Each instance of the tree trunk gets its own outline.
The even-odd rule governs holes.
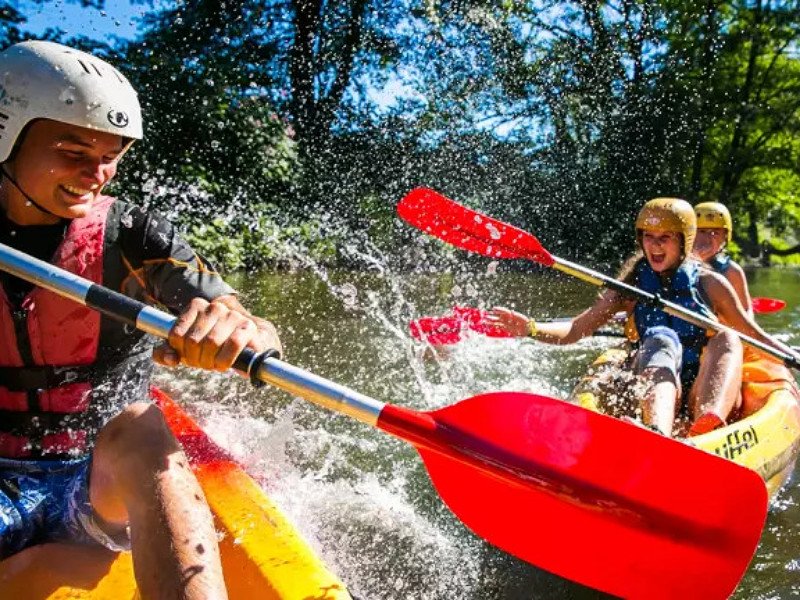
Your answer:
[[[746,168],[741,159],[742,149],[752,113],[750,104],[758,58],[760,54],[762,45],[761,34],[761,27],[763,20],[762,0],[756,0],[753,10],[753,20],[750,38],[751,43],[744,83],[742,87],[739,103],[738,114],[735,120],[735,125],[727,160],[724,166],[723,177],[719,201],[727,205],[732,196],[742,171]]]
[[[356,55],[361,46],[365,11],[369,0],[352,0],[347,30],[344,36],[343,46],[338,60],[335,79],[326,97],[320,99],[320,106],[314,126],[314,132],[320,136],[325,136],[330,130],[345,92],[349,85]]]
[[[296,137],[301,153],[307,154],[311,148],[320,146],[327,139],[338,108],[350,83],[356,56],[362,44],[365,13],[370,0],[350,0],[347,4],[349,12],[341,39],[330,43],[322,37],[327,34],[336,35],[336,31],[324,31],[326,3],[321,0],[294,0],[295,11],[294,24],[294,41],[290,51],[289,61],[292,93],[290,108],[296,133]],[[333,78],[329,85],[321,75],[333,72]],[[331,54],[331,48],[336,48],[336,52]]]
[[[777,248],[770,242],[766,242],[765,246],[769,255],[782,256],[787,256],[796,254],[800,254],[800,244],[796,244],[796,245],[789,248],[781,249]]]
[[[701,57],[701,76],[698,83],[699,93],[701,97],[697,121],[695,125],[695,134],[693,142],[694,152],[692,164],[690,191],[690,200],[696,202],[699,198],[702,185],[703,166],[706,152],[708,96],[710,74],[715,67],[714,50],[717,41],[716,18],[717,8],[716,3],[712,0],[706,4],[706,17],[704,21],[705,29],[703,43],[703,49]]]
[[[751,206],[748,211],[749,215],[748,240],[750,249],[749,252],[751,257],[756,258],[761,254],[761,249],[758,232],[758,219],[755,208]]]
[[[294,39],[289,55],[289,65],[292,97],[290,107],[297,140],[302,150],[307,144],[310,130],[316,118],[316,102],[314,90],[317,73],[315,66],[315,44],[321,23],[321,0],[295,0]]]

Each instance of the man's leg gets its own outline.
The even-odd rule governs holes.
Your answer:
[[[201,489],[180,446],[166,425],[163,415],[157,406],[142,402],[130,405],[108,423],[99,434],[94,451],[90,483],[90,498],[95,512],[113,532],[129,524],[135,575],[143,599],[219,600],[227,597],[225,589],[213,519]]]
[[[736,335],[728,332],[717,332],[708,342],[703,354],[698,375],[691,391],[689,406],[693,422],[689,435],[699,435],[725,424],[732,411],[741,404],[742,361],[743,351],[741,340]]]

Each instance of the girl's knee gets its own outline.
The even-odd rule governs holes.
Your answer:
[[[740,337],[732,331],[719,331],[712,336],[708,342],[708,349],[716,352],[735,353],[741,353],[743,350],[743,346]]]

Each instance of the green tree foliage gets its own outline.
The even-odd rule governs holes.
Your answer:
[[[34,7],[38,9],[47,3],[47,0],[27,0],[27,8],[14,0],[0,0],[0,49],[32,37],[26,30],[27,17],[23,11]],[[39,39],[60,40],[63,38],[63,33],[59,28],[55,27],[46,30],[42,35],[35,36]],[[101,9],[105,4],[105,0],[65,0],[86,7]]]
[[[4,1],[0,1],[0,48],[4,48],[13,43],[20,41],[21,37],[19,26],[25,22],[25,18],[21,12],[17,8],[15,3]]]
[[[558,254],[619,263],[633,246],[632,220],[644,200],[659,195],[680,195],[693,201],[718,199],[730,205],[737,223],[736,244],[749,255],[784,254],[796,250],[800,215],[797,198],[800,91],[800,6],[787,0],[346,0],[338,3],[315,0],[185,0],[153,6],[141,38],[115,50],[140,91],[147,118],[145,144],[135,145],[122,187],[127,195],[143,189],[151,203],[179,214],[198,236],[208,236],[210,252],[238,257],[236,263],[278,258],[265,242],[290,229],[318,248],[321,258],[353,246],[336,240],[358,239],[362,247],[376,243],[385,254],[408,257],[408,241],[419,236],[396,223],[392,206],[411,186],[429,185],[533,231]],[[0,18],[9,24],[7,40],[19,35],[23,16],[0,1]]]
[[[800,34],[800,6],[793,2],[758,0],[754,2],[734,2],[715,5],[707,11],[705,30],[702,35],[716,48],[711,65],[702,67],[711,74],[705,78],[713,84],[705,93],[701,115],[704,137],[695,148],[694,178],[703,197],[717,198],[731,207],[739,225],[735,239],[747,253],[756,256],[764,249],[766,256],[776,248],[774,243],[764,243],[764,230],[776,236],[798,238],[800,215],[797,195],[800,158],[800,60],[797,51]]]
[[[274,216],[272,205],[279,205],[281,214],[293,223],[310,223],[307,208],[321,197],[313,196],[314,182],[325,178],[325,163],[314,158],[337,145],[329,142],[334,131],[348,127],[340,113],[357,111],[351,95],[368,72],[382,73],[375,65],[391,60],[393,48],[380,29],[390,25],[387,9],[399,13],[392,3],[380,0],[327,3],[299,0],[295,2],[244,0],[237,2],[187,0],[152,13],[145,19],[146,33],[123,50],[126,66],[140,92],[146,117],[146,144],[137,147],[133,158],[138,166],[124,184],[131,193],[143,184],[153,205],[171,208],[189,222],[201,217],[234,222],[222,228],[204,224],[206,234],[216,238],[249,231],[247,223],[258,223],[265,211]],[[314,227],[283,225],[307,237],[313,235]],[[314,244],[321,255],[328,255],[324,239]],[[260,254],[265,259],[274,258],[269,252]]]
[[[134,146],[120,174],[119,194],[147,203],[184,225],[192,241],[213,258],[231,268],[274,259],[274,252],[256,256],[254,247],[243,240],[264,222],[264,236],[280,214],[275,207],[289,199],[298,174],[295,144],[285,118],[281,117],[243,58],[246,32],[250,31],[248,5],[205,2],[188,2],[148,16],[146,32],[141,38],[120,49],[122,67],[138,90],[145,120],[145,140]]]
[[[569,239],[570,251],[609,259],[631,245],[630,224],[642,201],[657,195],[679,195],[693,200],[718,199],[730,205],[738,222],[737,242],[755,254],[762,246],[759,233],[766,225],[773,234],[797,236],[797,179],[798,70],[797,40],[800,9],[794,2],[587,1],[483,2],[439,3],[438,25],[425,58],[430,66],[420,92],[429,100],[425,122],[447,143],[464,131],[493,129],[509,140],[527,140],[531,169],[539,174],[534,186],[494,201],[500,211],[504,202],[525,207],[532,227],[555,239]]]

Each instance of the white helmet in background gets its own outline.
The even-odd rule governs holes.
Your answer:
[[[36,119],[47,119],[114,134],[133,140],[142,139],[142,125],[141,110],[136,93],[126,78],[110,64],[90,54],[56,43],[44,41],[27,41],[12,45],[0,54],[0,164],[8,160],[19,137],[26,125]]]

